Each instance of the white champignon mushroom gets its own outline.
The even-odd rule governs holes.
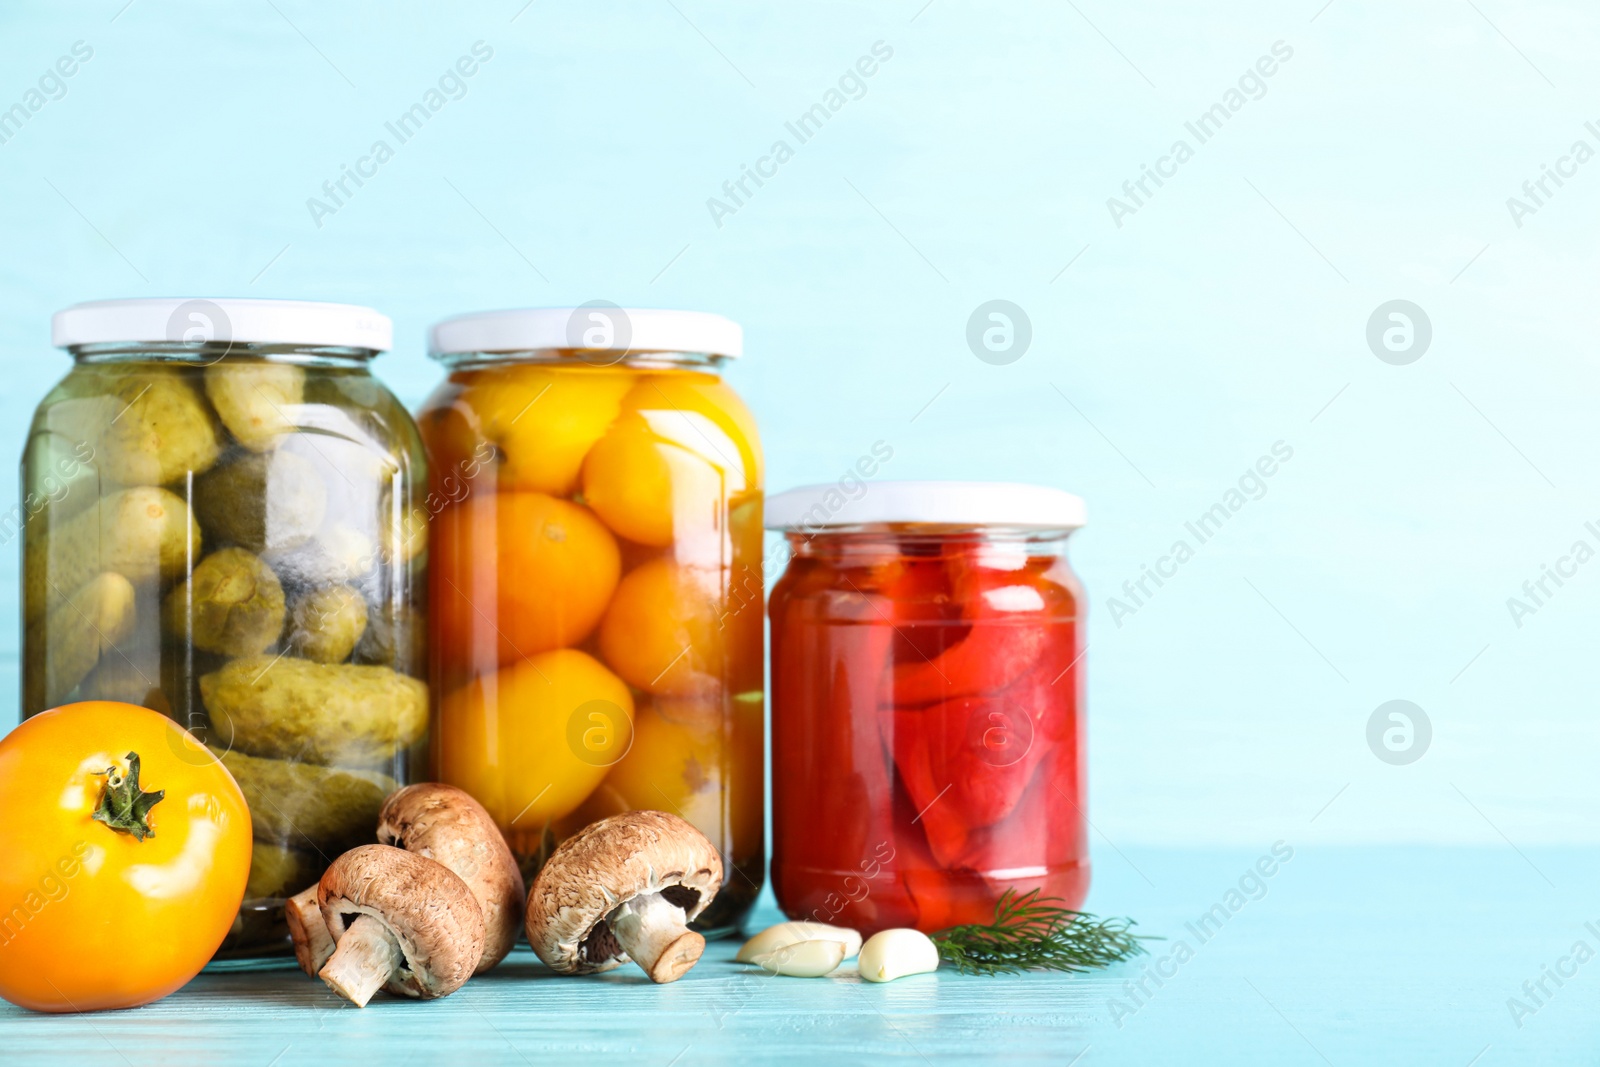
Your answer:
[[[333,954],[335,946],[322,915],[318,901],[318,885],[314,884],[285,901],[285,917],[297,959],[302,969],[308,976],[315,977]]]
[[[711,901],[722,884],[723,866],[717,850],[700,832],[680,817],[657,811],[631,811],[596,822],[558,846],[536,878],[527,903],[526,928],[531,945],[542,961],[562,975],[605,972],[632,958],[656,983],[674,982],[696,964],[704,950],[704,938],[687,926]]]
[[[474,972],[480,974],[494,967],[510,952],[520,931],[526,892],[522,875],[510,850],[490,815],[473,797],[458,788],[440,783],[417,783],[390,794],[380,813],[377,832],[379,843],[394,846],[443,864],[464,881],[482,909],[486,930],[485,946]]]
[[[319,905],[336,948],[318,974],[335,993],[362,1007],[381,986],[398,995],[427,999],[445,996],[459,988],[472,974],[482,955],[486,928],[478,904],[465,882],[443,865],[394,847],[374,844],[356,848],[335,859],[318,886]]]

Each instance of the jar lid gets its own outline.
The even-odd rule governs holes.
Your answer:
[[[512,309],[465,314],[440,321],[430,329],[429,352],[436,358],[454,354],[512,352],[557,349],[628,352],[681,352],[733,357],[742,355],[742,327],[727,318],[711,313],[676,310],[625,308],[599,301],[576,308]]]
[[[768,497],[765,504],[765,525],[770,529],[805,532],[883,524],[929,524],[965,527],[999,527],[1041,530],[1074,530],[1086,524],[1084,500],[1060,489],[1019,483],[964,481],[880,481],[855,483],[852,488],[839,483],[801,487]]]
[[[135,298],[80,303],[56,312],[52,319],[52,344],[59,347],[104,343],[175,342],[230,342],[338,347],[386,351],[392,346],[392,323],[387,317],[368,307],[344,304],[286,300],[255,299]]]

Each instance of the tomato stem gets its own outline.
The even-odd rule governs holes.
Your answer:
[[[139,785],[140,759],[136,752],[129,752],[126,757],[128,768],[126,773],[114,766],[105,771],[106,781],[99,805],[91,818],[105,824],[113,831],[130,834],[140,841],[155,835],[147,820],[152,807],[164,798],[165,790],[144,792]]]

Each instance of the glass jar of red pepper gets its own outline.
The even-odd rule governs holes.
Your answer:
[[[790,562],[771,595],[773,887],[784,914],[872,931],[908,926],[931,932],[957,924],[992,922],[996,902],[1007,889],[1058,898],[1073,910],[1081,906],[1089,881],[1084,805],[1082,588],[1064,556],[1066,538],[1083,523],[1083,501],[1057,489],[997,483],[879,482],[849,498],[838,486],[808,487],[768,498],[768,525],[785,533]]]

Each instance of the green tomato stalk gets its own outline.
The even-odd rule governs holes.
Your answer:
[[[114,766],[107,769],[105,787],[98,806],[92,816],[93,820],[102,822],[114,831],[131,835],[141,842],[155,833],[147,821],[152,808],[165,797],[165,790],[145,792],[139,784],[140,758],[134,751],[126,755],[128,766],[126,773]]]

